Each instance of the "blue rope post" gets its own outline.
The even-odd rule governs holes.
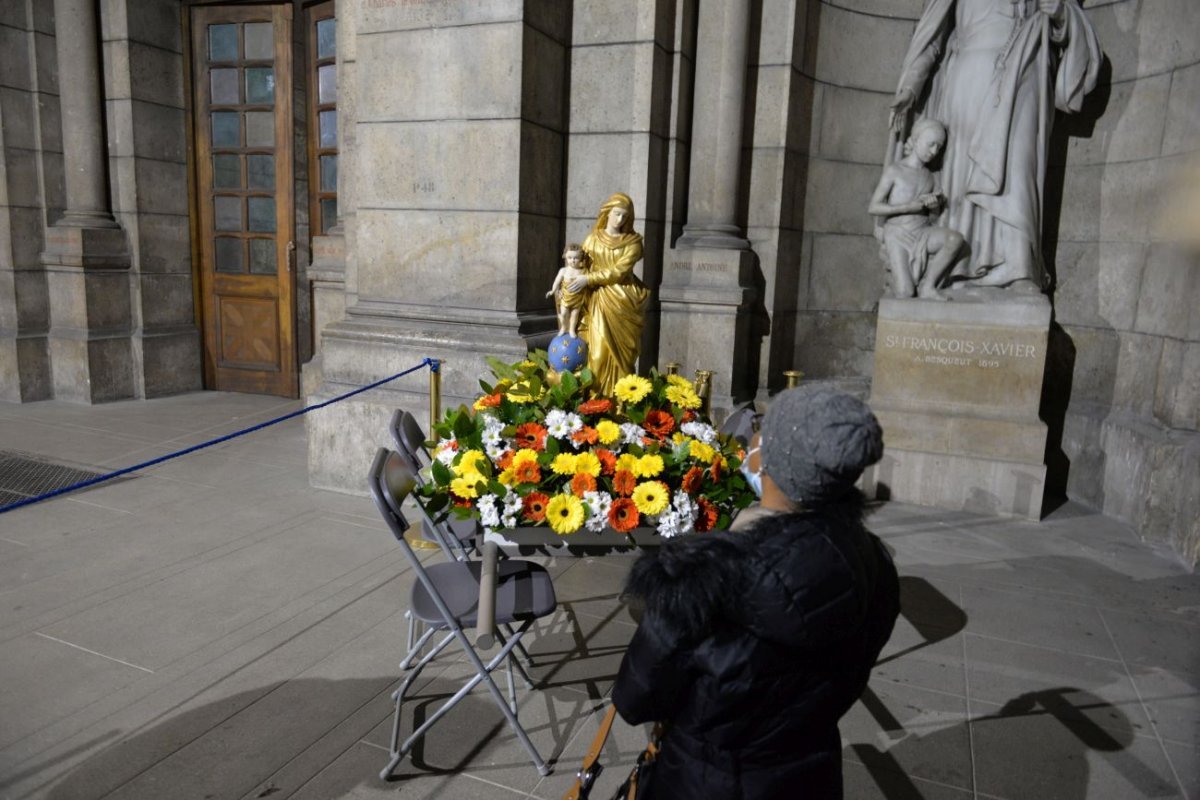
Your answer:
[[[404,371],[325,401],[224,436],[132,466],[125,468],[48,492],[34,497],[28,498],[0,507],[0,514],[98,484],[125,475],[216,445],[277,424],[325,407],[378,387],[429,366],[433,371],[437,371],[438,360],[426,357],[422,362]]]

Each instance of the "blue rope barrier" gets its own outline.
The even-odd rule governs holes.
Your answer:
[[[427,357],[421,363],[404,371],[328,400],[215,439],[129,467],[51,491],[38,496],[25,499],[0,507],[0,514],[94,485],[140,470],[219,444],[325,407],[378,387],[428,366],[435,370],[441,364],[438,360]]]

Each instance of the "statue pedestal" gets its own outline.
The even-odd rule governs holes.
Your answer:
[[[884,430],[885,451],[882,460],[864,473],[864,489],[869,497],[947,508],[1040,519],[1046,471],[1044,461],[1047,426],[1038,418],[1051,310],[1048,299],[1042,295],[1019,296],[1003,295],[1001,299],[973,303],[969,297],[947,302],[885,298],[880,302],[870,403]]]

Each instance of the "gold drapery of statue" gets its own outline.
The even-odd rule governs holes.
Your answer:
[[[595,377],[595,390],[602,394],[611,395],[618,380],[633,371],[639,354],[645,307],[649,291],[632,270],[643,254],[642,236],[633,231],[634,209],[632,200],[627,194],[615,193],[603,204],[592,230],[581,246],[591,257],[593,265],[587,277],[589,294],[578,332],[588,345],[588,365]],[[609,212],[615,208],[622,208],[627,213],[616,234],[609,231]]]

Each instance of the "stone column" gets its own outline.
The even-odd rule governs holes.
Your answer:
[[[662,317],[659,360],[680,362],[688,374],[699,368],[713,370],[713,405],[718,414],[751,394],[748,384],[749,367],[757,358],[750,341],[750,310],[757,293],[753,287],[755,258],[737,223],[750,4],[733,0],[699,4],[687,223],[679,240],[668,253],[660,295]]]
[[[318,391],[323,379],[322,334],[326,326],[344,318],[347,302],[347,287],[355,284],[347,280],[348,242],[354,233],[354,165],[357,146],[355,125],[357,56],[355,31],[358,8],[357,4],[341,2],[336,5],[336,61],[338,90],[337,115],[338,176],[337,181],[337,222],[325,235],[313,236],[312,261],[308,268],[308,275],[312,282],[314,332],[313,358],[302,366],[301,392],[306,397]]]
[[[57,62],[63,127],[66,209],[63,217],[48,230],[42,260],[46,266],[51,316],[49,339],[55,397],[90,403],[129,397],[134,395],[131,341],[131,306],[128,276],[129,258],[125,235],[111,214],[108,192],[97,5],[93,0],[55,0]]]
[[[566,119],[565,68],[571,6],[561,2],[478,3],[473,0],[438,0],[434,2],[360,3],[355,20],[353,230],[347,232],[345,315],[322,331],[322,381],[307,399],[315,403],[405,370],[429,356],[445,360],[441,387],[444,408],[474,400],[489,356],[517,362],[532,345],[546,342],[555,320],[543,295],[554,277],[562,244],[562,172]],[[310,481],[314,486],[363,493],[362,465],[377,446],[389,444],[388,421],[396,408],[407,408],[427,423],[429,375],[423,369],[307,417]]]

